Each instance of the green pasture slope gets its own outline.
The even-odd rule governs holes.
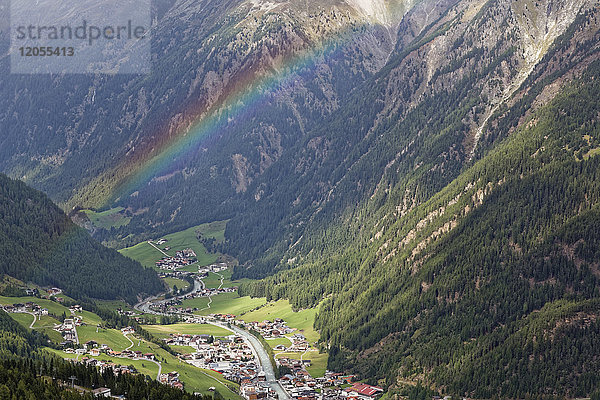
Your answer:
[[[209,254],[203,244],[198,241],[196,233],[199,232],[204,236],[208,238],[214,238],[218,241],[224,240],[224,232],[227,221],[218,221],[197,226],[159,238],[154,238],[153,243],[163,238],[168,241],[159,247],[163,249],[170,246],[170,250],[165,252],[173,257],[177,251],[187,248],[191,248],[196,252],[198,260],[198,264],[190,267],[186,270],[197,271],[198,265],[208,265],[215,262],[218,258],[218,254]],[[145,241],[131,247],[119,250],[121,254],[140,262],[143,266],[154,268],[156,262],[165,255]]]
[[[125,209],[122,207],[119,207],[100,212],[96,212],[92,210],[82,210],[90,220],[93,225],[97,227],[109,230],[113,227],[118,228],[127,225],[131,220],[131,218],[124,216],[121,212]]]

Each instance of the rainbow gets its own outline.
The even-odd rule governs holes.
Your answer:
[[[152,142],[135,151],[135,155],[127,157],[110,172],[111,177],[117,177],[117,182],[113,189],[104,193],[101,208],[109,206],[112,202],[130,195],[148,183],[155,177],[161,176],[168,172],[178,160],[183,159],[198,149],[201,143],[226,129],[228,118],[223,118],[220,112],[225,111],[229,118],[240,118],[261,106],[268,96],[278,88],[291,84],[297,75],[311,73],[320,64],[320,60],[335,58],[343,44],[356,39],[361,33],[354,33],[347,28],[336,32],[327,39],[300,53],[280,56],[278,69],[273,73],[263,74],[252,71],[247,72],[241,77],[235,77],[236,82],[235,86],[227,89],[217,102],[209,107],[203,104],[203,100],[186,108],[182,114],[194,116],[178,126],[174,131],[164,127],[155,134]]]

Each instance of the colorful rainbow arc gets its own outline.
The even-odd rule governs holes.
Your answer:
[[[115,200],[131,194],[149,182],[155,177],[163,175],[177,161],[196,150],[203,141],[226,129],[228,118],[222,118],[218,112],[226,110],[229,118],[241,118],[244,114],[257,109],[270,93],[285,85],[291,84],[298,74],[309,73],[321,64],[320,60],[330,60],[336,56],[344,44],[356,40],[362,33],[356,33],[356,27],[342,29],[334,34],[328,39],[300,53],[284,57],[277,72],[268,75],[250,74],[238,80],[237,89],[232,90],[208,110],[202,107],[193,113],[196,117],[192,123],[178,129],[175,135],[165,140],[166,133],[159,133],[154,143],[149,145],[152,149],[134,161],[124,160],[116,169],[131,171],[107,196],[102,207],[107,207]],[[361,28],[358,32],[364,32]],[[161,144],[156,144],[162,140]]]

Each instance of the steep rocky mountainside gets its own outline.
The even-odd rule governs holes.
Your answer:
[[[394,47],[396,27],[402,15],[413,5],[411,1],[396,1],[371,7],[368,2],[186,1],[163,0],[154,4],[153,73],[146,76],[31,76],[5,75],[1,86],[3,103],[0,119],[0,128],[3,132],[0,160],[2,170],[43,190],[64,207],[106,207],[116,200],[134,217],[123,236],[148,230],[149,226],[173,230],[191,222],[231,215],[240,207],[241,194],[292,146],[325,117],[338,109],[341,102],[355,87],[381,69]],[[215,127],[175,157],[169,158],[163,167],[155,170],[136,185],[129,184],[139,174],[144,174],[162,150],[197,131],[197,122],[203,119],[213,121]],[[8,57],[4,57],[0,69],[9,70]]]
[[[345,101],[341,107],[302,141],[283,155],[277,168],[273,168],[248,189],[247,211],[236,217],[228,227],[229,250],[239,255],[242,261],[252,260],[253,268],[246,273],[250,276],[269,274],[275,264],[285,269],[288,260],[300,260],[302,255],[316,251],[326,239],[321,240],[334,219],[353,212],[359,203],[369,201],[368,212],[388,213],[395,207],[402,214],[426,200],[458,176],[461,171],[494,144],[500,133],[488,133],[487,127],[494,124],[490,119],[515,100],[515,93],[529,77],[522,90],[527,90],[537,65],[540,71],[547,71],[548,62],[540,64],[554,40],[569,27],[581,10],[590,6],[589,2],[540,2],[530,4],[508,1],[488,2],[422,2],[408,13],[399,26],[398,43],[386,66]],[[270,210],[277,210],[278,214],[270,218]],[[595,29],[584,29],[593,37]],[[347,240],[357,233],[349,231]]]
[[[330,348],[330,368],[348,369],[394,388],[419,379],[447,393],[481,398],[537,395],[578,397],[592,394],[600,383],[593,372],[599,355],[594,343],[600,334],[598,275],[598,198],[600,98],[600,11],[597,7],[581,12],[544,55],[526,79],[504,103],[496,106],[483,129],[462,129],[480,135],[478,148],[458,155],[468,161],[448,183],[441,185],[440,175],[417,174],[423,160],[378,183],[356,210],[344,210],[339,218],[306,235],[285,253],[280,272],[268,279],[243,286],[242,293],[290,298],[298,308],[322,302],[316,326],[321,329],[323,343]],[[387,170],[412,154],[407,149]],[[425,171],[440,170],[435,164]]]
[[[66,207],[123,207],[131,220],[127,226],[95,232],[100,239],[115,240],[182,229],[204,221],[230,219],[221,250],[240,259],[236,277],[268,278],[244,284],[241,293],[291,300],[297,308],[320,305],[317,323],[333,369],[348,370],[393,389],[418,380],[455,395],[480,397],[585,396],[598,387],[596,342],[600,336],[598,313],[598,181],[600,12],[596,0],[433,0],[411,1],[354,0],[302,1],[182,1],[163,1],[155,5],[154,72],[149,76],[81,77],[10,77],[2,86],[0,168],[40,187]]]

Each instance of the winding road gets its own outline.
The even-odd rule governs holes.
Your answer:
[[[276,379],[275,372],[271,363],[270,358],[268,353],[257,338],[249,332],[234,326],[229,326],[223,323],[206,318],[208,323],[228,330],[242,337],[250,346],[266,376],[266,380],[269,385],[278,395],[279,400],[291,400],[291,398]],[[156,312],[150,309],[150,303],[159,297],[155,296],[138,303],[133,307],[137,310],[146,313],[158,315],[170,315],[167,313],[162,313]],[[194,292],[202,290],[205,286],[203,280],[195,280]],[[221,276],[221,284],[219,288],[223,285],[224,276],[221,274],[217,274]],[[213,300],[209,297],[208,309],[210,304]]]
[[[34,325],[37,319],[37,318],[36,314],[35,314],[31,312],[24,312],[33,316],[33,322],[30,324],[29,329],[34,329]]]
[[[149,361],[155,363],[158,367],[158,371],[156,380],[159,380],[162,370],[162,364],[158,361],[145,358],[140,358],[136,357],[132,359],[134,360],[145,361]],[[130,346],[125,349],[125,350],[129,350],[134,346],[134,342],[127,336],[129,335],[124,335],[124,337],[128,339],[131,344]]]
[[[207,323],[229,330],[242,337],[249,343],[254,353],[258,360],[261,367],[265,374],[267,383],[278,395],[279,400],[290,400],[291,398],[276,379],[275,373],[268,353],[257,338],[249,332],[234,326],[228,326],[225,324],[212,320],[208,320]]]

